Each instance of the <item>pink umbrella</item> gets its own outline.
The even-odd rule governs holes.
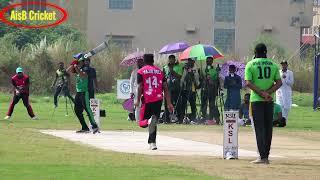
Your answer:
[[[135,64],[136,64],[136,63],[139,59],[143,59],[144,53],[142,52],[136,52],[131,54],[130,54],[124,58],[122,62],[121,61],[120,65],[125,66],[131,66]]]
[[[125,100],[122,105],[124,109],[130,112],[133,112],[134,108],[134,101],[131,97],[130,99]]]

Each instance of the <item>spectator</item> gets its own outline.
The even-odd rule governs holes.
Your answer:
[[[183,109],[181,103],[182,105],[180,81],[182,76],[183,71],[183,67],[177,61],[175,56],[174,55],[170,55],[168,60],[168,64],[163,67],[163,71],[165,74],[167,81],[169,92],[171,99],[172,103],[174,106],[176,110],[177,119],[175,120],[182,122],[183,118]],[[165,114],[164,119],[165,123],[171,123],[172,118],[170,117],[170,113],[168,109],[166,99],[165,102]]]
[[[227,89],[227,96],[225,104],[225,109],[228,110],[238,110],[240,107],[241,102],[241,98],[240,91],[242,87],[242,82],[241,77],[236,74],[235,75],[236,69],[235,65],[230,65],[229,68],[229,76],[226,76],[224,82],[224,88]]]
[[[250,125],[251,124],[251,120],[249,115],[250,99],[250,94],[248,93],[244,95],[244,101],[241,105],[239,111],[239,119],[243,121],[246,125]]]
[[[288,69],[288,65],[287,61],[283,61],[281,62],[282,70],[280,70],[280,74],[282,82],[282,86],[277,90],[276,95],[276,102],[281,106],[282,110],[282,115],[286,120],[286,122],[288,118],[288,114],[291,108],[292,104],[292,87],[294,83],[294,79],[293,72],[289,70]]]
[[[196,121],[196,117],[197,109],[196,104],[197,90],[200,86],[199,75],[197,68],[195,66],[195,62],[194,60],[190,58],[186,64],[184,70],[181,80],[182,96],[182,106],[184,110],[183,113],[184,118],[185,116],[185,123],[189,123],[189,118],[187,118],[187,113],[186,115],[187,109],[187,101],[189,101],[191,108],[191,114],[190,119],[195,122]],[[180,120],[179,123],[183,123]]]
[[[12,115],[15,106],[19,101],[21,98],[22,100],[24,105],[27,109],[29,115],[33,120],[37,120],[38,119],[35,115],[29,101],[29,93],[30,81],[29,76],[23,73],[23,69],[20,67],[19,66],[16,70],[16,75],[14,75],[11,79],[14,90],[14,94],[13,99],[10,104],[9,111],[8,109],[7,116],[3,119],[10,119]]]
[[[278,127],[284,127],[286,126],[286,122],[285,119],[282,114],[282,110],[280,105],[275,103],[274,104],[273,120],[273,126]]]
[[[206,120],[215,120],[218,125],[219,123],[219,117],[220,115],[217,107],[215,103],[216,101],[216,97],[218,93],[219,80],[217,68],[213,68],[213,58],[209,56],[206,60],[206,65],[205,72],[200,72],[201,76],[201,102],[202,122]],[[208,102],[209,104],[209,117],[207,113],[207,112]]]
[[[135,69],[132,71],[130,79],[130,97],[134,99],[134,103],[138,102],[137,101],[137,93],[138,89],[137,76],[137,71],[143,67],[144,66],[144,62],[143,59],[138,59]],[[129,114],[130,121],[131,120],[133,120],[135,119],[138,123],[139,122],[140,110],[140,105],[136,107],[135,106],[134,115],[133,114]]]

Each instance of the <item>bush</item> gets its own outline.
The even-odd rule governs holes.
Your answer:
[[[276,62],[278,63],[281,69],[280,62],[283,60],[287,60],[289,64],[289,68],[294,74],[294,81],[293,90],[300,92],[312,92],[313,88],[313,60],[314,53],[311,45],[307,48],[302,49],[303,53],[302,53],[304,57],[300,58],[300,53],[298,52],[294,54],[288,54],[287,50],[278,42],[271,36],[267,34],[261,34],[253,44],[251,48],[251,52],[254,52],[254,48],[256,44],[261,43],[265,43],[268,49],[268,57],[272,58]],[[249,60],[251,59],[247,59],[247,61]]]
[[[86,51],[89,49],[86,42],[82,36],[79,40],[75,41],[71,38],[66,37],[58,38],[55,42],[51,43],[47,41],[46,37],[36,44],[29,44],[24,46],[24,48],[20,49],[14,45],[14,39],[12,33],[0,39],[0,52],[3,56],[0,56],[1,68],[4,73],[1,73],[1,77],[0,86],[2,90],[7,92],[11,87],[10,78],[15,73],[15,69],[19,66],[22,66],[30,77],[31,81],[31,90],[33,94],[45,94],[54,93],[50,87],[55,77],[55,72],[58,66],[58,62],[63,61],[67,67],[73,59],[72,56],[77,53]],[[99,89],[100,93],[107,92],[111,92],[118,78],[129,78],[130,72],[128,67],[122,67],[119,65],[124,56],[123,50],[112,45],[111,45],[110,50],[100,53],[92,58],[92,65],[96,68],[98,77]],[[71,85],[73,92],[75,88],[74,79],[72,76],[71,81]]]
[[[99,86],[99,91],[102,92],[110,92],[115,89],[113,88],[116,83],[116,79],[129,78],[129,72],[127,69],[129,68],[120,66],[120,64],[125,55],[123,51],[119,48],[111,44],[109,50],[96,55],[92,58],[91,63],[92,61],[92,66],[96,68],[97,73],[98,77],[97,78]]]

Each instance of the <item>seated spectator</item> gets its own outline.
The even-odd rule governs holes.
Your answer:
[[[251,125],[251,121],[249,115],[250,98],[250,93],[248,93],[244,95],[244,101],[241,105],[239,111],[239,118],[240,120],[238,121],[244,122],[244,125]]]
[[[273,122],[273,126],[276,127],[285,127],[286,125],[286,121],[284,117],[282,117],[282,110],[280,105],[275,103],[274,104]]]

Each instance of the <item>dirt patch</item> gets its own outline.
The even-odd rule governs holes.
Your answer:
[[[286,157],[284,158],[271,158],[271,165],[254,165],[249,163],[250,159],[240,158],[240,160],[230,161],[212,157],[178,157],[174,156],[164,157],[165,156],[155,157],[161,161],[183,166],[187,166],[204,172],[208,174],[220,176],[230,179],[244,179],[261,180],[270,179],[275,180],[279,179],[284,180],[293,180],[297,179],[302,180],[320,180],[320,140],[319,142],[320,132],[282,132],[275,129],[273,140],[271,155],[274,154]],[[160,132],[163,135],[202,142],[204,142],[223,145],[223,135],[222,130],[217,129],[210,132]],[[239,132],[239,144],[240,148],[253,151],[256,151],[256,145],[254,133],[251,131],[245,130]]]
[[[226,160],[209,157],[176,157],[172,156],[166,157],[163,156],[159,157],[154,157],[160,161],[164,161],[170,164],[178,165],[192,168],[198,170],[202,171],[210,175],[219,176],[224,177],[230,179],[237,179],[260,180],[266,180],[270,179],[275,180],[316,180],[320,179],[320,161],[313,160],[303,161],[305,160],[285,159],[277,159],[272,161],[270,165],[256,165],[250,164],[248,160]]]
[[[299,132],[295,133],[287,132],[275,132],[273,136],[271,155],[273,154],[283,156],[288,158],[301,159],[313,159],[320,160],[320,140],[319,142],[320,132]],[[203,132],[161,132],[162,136],[163,135],[202,142],[206,142],[212,144],[223,145],[223,132],[218,130],[214,130],[210,132],[207,131]],[[239,148],[248,150],[253,151],[257,151],[256,146],[255,136],[253,131],[239,131]]]

